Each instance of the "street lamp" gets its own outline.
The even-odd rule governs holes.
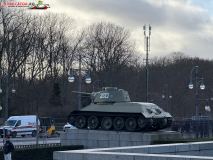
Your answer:
[[[74,82],[74,78],[72,74],[72,68],[70,68],[70,76],[68,78],[69,83],[70,82]]]
[[[205,110],[209,112],[211,111],[210,106],[208,104],[208,99],[207,101],[207,105],[205,106]]]
[[[210,99],[213,100],[213,98]]]
[[[204,90],[205,89],[205,85],[203,83],[203,76],[202,78],[198,78],[197,79],[198,74],[197,70],[198,66],[196,66],[192,69],[190,79],[189,89],[193,89],[192,79],[196,79],[196,91],[197,92],[198,87],[198,85],[199,81],[197,84],[197,80],[200,79],[201,79],[202,82],[200,86],[200,89]],[[196,72],[195,76],[196,78],[192,78],[192,73],[194,69],[195,68],[196,68]],[[196,95],[198,94],[196,93]]]
[[[196,94],[195,97],[196,105],[195,103],[196,107],[196,120],[198,123],[199,118],[198,111],[198,101],[207,101],[207,106],[205,107],[208,111],[210,108],[208,105],[208,101],[207,99],[205,100],[198,100],[199,97],[198,92],[198,86],[201,81],[200,90],[201,88],[202,90],[205,89],[205,85],[203,83],[203,76],[202,78],[198,78],[198,66],[195,66],[191,71],[190,80],[189,89],[193,89],[193,87],[192,80],[195,79]],[[198,138],[198,124],[197,122],[196,125],[196,138]],[[196,68],[195,78],[192,78],[192,73],[195,68]],[[198,81],[199,79],[200,81]]]
[[[85,81],[87,82],[85,83],[91,83],[91,79],[89,73],[90,72],[88,68],[87,73],[87,77]]]
[[[87,70],[81,69],[81,54],[79,54],[79,69],[74,69],[70,68],[70,76],[68,78],[69,83],[70,82],[74,82],[74,78],[72,72],[72,70],[79,70],[79,92],[81,92],[81,71],[86,71],[87,73],[87,78],[85,79],[86,83],[91,83],[91,79],[89,75],[90,71],[88,68]],[[79,94],[79,106],[78,104],[80,110],[81,108],[81,94]]]
[[[168,98],[171,99],[172,99],[172,96],[171,91],[168,91],[168,84],[167,84],[163,87],[163,93],[162,97],[163,99],[166,98],[167,106],[167,110],[168,108]],[[167,90],[164,89],[167,85]],[[167,94],[166,95],[168,96],[165,96],[165,94],[166,92]],[[168,94],[169,92],[169,96]]]
[[[16,91],[14,87],[14,83],[13,86],[12,93],[15,93]]]
[[[6,121],[8,118],[8,97],[9,87],[12,85],[13,85],[12,92],[13,93],[15,93],[14,82],[13,84],[10,84],[9,81],[9,75],[7,74],[0,77],[0,93],[2,93],[1,85],[2,87],[2,85],[6,85],[6,100],[5,111],[5,115]],[[6,76],[6,83],[4,84],[1,83],[1,78]]]

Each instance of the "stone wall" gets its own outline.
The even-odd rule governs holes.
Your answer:
[[[92,130],[72,129],[67,129],[66,132],[60,134],[60,139],[61,145],[84,145],[85,150],[86,149],[95,148],[118,147],[129,146],[134,146],[147,145],[152,144],[153,140],[162,139],[179,139],[181,138],[181,134],[177,132],[169,131],[165,131],[145,132],[131,132],[111,131]]]

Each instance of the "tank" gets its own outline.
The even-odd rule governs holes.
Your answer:
[[[90,93],[73,91],[73,93],[81,94],[90,96],[94,103],[92,103],[83,108],[79,110],[75,110],[68,115],[67,119],[69,123],[77,128],[81,129],[106,130],[132,131],[151,130],[160,130],[171,126],[172,120],[172,116],[167,112],[166,112],[161,108],[155,104],[151,103],[141,102],[131,102],[128,92],[122,89],[118,89],[115,87],[103,87],[100,92],[96,92]]]

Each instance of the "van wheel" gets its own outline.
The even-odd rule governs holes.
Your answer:
[[[17,133],[16,132],[12,132],[12,138],[16,138]]]
[[[21,135],[21,137],[25,137],[25,135]]]
[[[32,133],[32,137],[36,137],[36,131],[33,131]]]

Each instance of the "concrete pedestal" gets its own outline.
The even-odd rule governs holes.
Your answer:
[[[66,132],[60,134],[60,139],[61,145],[84,145],[84,149],[98,148],[119,147],[132,146],[151,145],[154,140],[163,139],[178,139],[182,138],[181,133],[172,131],[165,131],[145,132],[132,132],[112,131],[91,130],[73,129],[67,129]]]

